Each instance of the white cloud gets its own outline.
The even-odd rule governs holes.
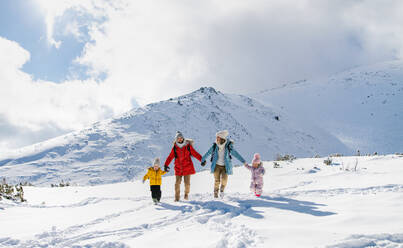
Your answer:
[[[47,30],[46,35],[49,43],[57,48],[59,48],[61,44],[61,41],[56,41],[54,37],[55,26],[58,19],[62,17],[65,12],[70,10],[78,12],[80,14],[89,14],[96,20],[105,16],[110,9],[115,9],[119,6],[122,6],[120,0],[116,0],[112,1],[106,0],[95,1],[91,0],[57,0],[53,1],[43,0],[32,0],[35,1],[42,11],[44,16]],[[78,36],[77,30],[74,26],[75,22],[72,27],[70,23],[65,23],[67,26],[66,31],[71,33]]]
[[[11,71],[15,71],[21,68],[25,63],[27,61],[31,58],[29,52],[20,47],[18,43],[11,41],[9,41],[0,37],[0,48],[1,56],[0,58],[2,61],[0,68],[0,75],[6,75],[8,71],[13,70]],[[7,82],[3,82],[4,85]]]
[[[59,134],[71,130],[79,129],[91,124],[96,121],[110,117],[115,113],[120,113],[130,108],[131,104],[130,99],[123,99],[110,90],[109,86],[97,83],[93,80],[81,81],[70,81],[58,84],[51,82],[33,80],[31,76],[21,71],[22,65],[29,60],[29,53],[18,45],[17,43],[0,37],[0,82],[0,105],[1,125],[3,129],[15,130],[15,136],[9,136],[10,132],[5,133],[1,133],[0,137],[3,148],[7,146],[11,148],[36,142],[50,137],[50,134]]]
[[[275,0],[271,1],[255,0],[248,1],[226,0],[187,1],[143,0],[136,1],[126,0],[113,1],[105,0],[61,0],[55,1],[35,0],[42,9],[47,26],[47,41],[58,48],[62,41],[55,38],[55,34],[73,35],[82,42],[82,25],[87,25],[89,40],[81,56],[75,62],[89,66],[93,78],[85,81],[71,80],[58,84],[52,82],[36,81],[19,69],[29,58],[29,53],[10,40],[0,39],[1,55],[0,59],[1,101],[0,112],[8,122],[19,127],[39,131],[50,123],[61,130],[77,129],[92,122],[130,109],[133,98],[142,104],[186,93],[203,85],[212,86],[224,91],[242,93],[273,87],[286,82],[333,73],[354,66],[403,57],[402,4],[401,0],[373,1],[363,1]],[[62,18],[66,11],[74,11],[79,16],[87,15],[92,17],[83,22]],[[97,83],[95,77],[106,73],[106,79]]]
[[[90,25],[90,36],[93,42],[88,43],[83,54],[76,62],[91,66],[93,75],[107,72],[106,84],[113,86],[115,91],[125,97],[135,97],[141,104],[184,93],[206,84],[231,92],[242,92],[268,88],[289,81],[329,74],[354,66],[402,57],[402,20],[401,13],[403,2],[396,0],[390,0],[385,2],[373,1],[319,1],[305,0],[297,1],[285,0],[263,1],[258,0],[246,1],[221,0],[191,1],[135,1],[123,0],[110,5],[111,1],[97,1],[83,0],[64,0],[62,5],[46,6],[51,17],[60,16],[64,9],[75,8],[95,16],[103,16],[107,21]],[[49,1],[38,0],[45,7]],[[53,26],[52,21],[48,21],[48,26]]]

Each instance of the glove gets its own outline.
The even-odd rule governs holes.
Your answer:
[[[206,165],[206,161],[202,161],[201,164],[201,166],[205,166]]]
[[[164,171],[167,172],[171,171],[170,170],[170,167],[166,165],[164,167]]]
[[[142,180],[143,185],[145,182],[145,180]]]

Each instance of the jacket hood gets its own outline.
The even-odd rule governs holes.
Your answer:
[[[235,142],[233,141],[235,140],[229,139],[228,138],[224,144],[227,145],[229,143],[233,145],[234,145]],[[217,142],[217,141],[214,142],[218,145],[219,145]]]
[[[194,140],[193,139],[189,139],[188,138],[184,139],[184,141],[185,145],[189,144],[193,146],[194,142]],[[174,139],[173,144],[176,145],[176,140],[175,141]]]

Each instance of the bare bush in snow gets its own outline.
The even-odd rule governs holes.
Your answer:
[[[327,159],[322,162],[326,165],[331,165],[332,164],[332,160],[329,156]]]
[[[276,159],[276,161],[289,161],[291,162],[297,158],[293,155],[286,154],[283,156],[279,154],[277,154]]]
[[[15,185],[11,185],[6,182],[5,178],[4,177],[2,181],[0,184],[0,200],[5,199],[16,201],[24,202],[26,201],[24,198],[24,193],[23,189],[22,184]]]

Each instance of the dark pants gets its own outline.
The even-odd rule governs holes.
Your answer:
[[[152,185],[150,186],[151,194],[153,199],[157,199],[157,201],[160,201],[161,197],[161,190],[160,185]]]

